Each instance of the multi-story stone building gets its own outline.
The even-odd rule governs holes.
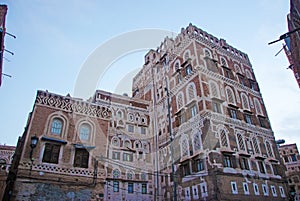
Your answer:
[[[0,146],[0,198],[4,197],[3,196],[6,185],[7,176],[10,168],[15,150],[15,146],[1,145]]]
[[[291,33],[286,40],[286,46],[284,46],[288,59],[290,63],[290,67],[289,67],[293,72],[296,80],[298,84],[298,87],[300,87],[300,29],[299,31],[300,25],[300,0],[290,0],[290,12],[287,16],[288,28],[289,32]]]
[[[228,45],[224,39],[219,39],[190,24],[174,39],[166,38],[156,50],[150,50],[145,57],[145,63],[140,71],[133,79],[132,98],[97,90],[92,98],[86,101],[42,91],[38,91],[35,103],[23,135],[17,147],[18,154],[14,159],[16,163],[12,170],[11,185],[6,191],[6,195],[14,200],[54,199],[109,200],[265,200],[287,200],[288,192],[283,169],[264,103],[250,62],[246,54]],[[37,144],[29,145],[38,139]]]
[[[282,159],[286,168],[286,174],[288,182],[290,188],[289,190],[291,194],[291,197],[293,197],[295,201],[299,201],[300,199],[300,158],[298,150],[296,144],[285,144],[287,145],[282,145],[279,147],[279,151]]]

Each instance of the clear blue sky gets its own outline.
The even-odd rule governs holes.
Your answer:
[[[261,89],[274,132],[277,139],[284,138],[289,143],[300,143],[300,121],[300,93],[291,71],[285,69],[289,65],[283,51],[279,56],[273,57],[282,47],[280,42],[270,46],[266,44],[287,31],[286,15],[289,11],[289,1],[283,0],[259,0],[245,1],[237,0],[201,1],[197,0],[191,1],[156,1],[104,1],[90,0],[86,1],[72,0],[59,1],[55,0],[5,0],[1,3],[9,5],[6,23],[7,31],[17,36],[17,39],[5,36],[5,48],[14,52],[15,56],[5,53],[5,57],[11,61],[4,61],[4,73],[11,74],[12,78],[4,77],[0,93],[0,142],[15,146],[18,136],[22,135],[28,114],[32,109],[36,93],[40,89],[64,95],[68,93],[73,94],[76,79],[84,62],[93,51],[106,41],[117,35],[133,30],[149,28],[157,28],[172,31],[178,33],[182,27],[186,27],[190,22],[219,38],[224,38],[231,45],[248,54]],[[104,79],[99,82],[99,88],[106,90],[114,91],[116,86],[112,86],[109,82],[116,83],[122,78],[120,70],[130,71],[142,66],[144,52],[129,54],[116,62],[106,74]]]

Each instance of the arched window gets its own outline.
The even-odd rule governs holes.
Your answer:
[[[174,67],[173,68],[175,73],[180,67],[180,61],[178,60],[176,60],[174,64]]]
[[[243,109],[249,110],[250,112],[249,102],[248,98],[246,94],[242,93],[241,96]]]
[[[132,171],[128,171],[127,174],[127,179],[129,180],[133,180],[134,178],[134,173]]]
[[[116,136],[114,136],[111,141],[111,144],[116,147],[120,147],[120,139]]]
[[[118,169],[114,169],[112,172],[113,176],[113,178],[120,178],[120,171]]]
[[[267,153],[269,157],[274,157],[273,151],[271,145],[267,140],[266,143],[265,141]]]
[[[240,152],[241,151],[246,151],[246,150],[243,137],[240,133],[237,134],[237,139]]]
[[[227,132],[228,133],[227,129],[223,126],[217,126],[219,127],[218,130],[219,138],[220,142],[220,146],[225,148],[229,148],[229,141],[228,136]]]
[[[85,123],[84,123],[82,124],[81,125],[79,130],[79,134],[80,140],[87,141],[89,141],[91,136],[91,126],[89,124]]]
[[[190,51],[188,50],[186,50],[184,54],[184,60],[188,60],[190,57]]]
[[[62,131],[63,122],[62,120],[58,118],[54,118],[51,125],[51,133],[57,135],[61,135]]]
[[[180,141],[181,141],[180,145],[181,149],[181,157],[189,156],[189,146],[188,137],[185,135],[182,136]]]
[[[132,145],[130,140],[125,140],[124,143],[124,147],[128,148],[132,148]]]
[[[177,106],[178,110],[182,108],[184,104],[183,95],[184,94],[180,93],[177,95]]]
[[[242,72],[240,66],[239,66],[236,64],[235,63],[234,68],[236,73],[242,74]]]
[[[123,112],[119,110],[117,112],[117,118],[119,119],[123,118]]]
[[[188,101],[190,101],[194,99],[196,95],[195,94],[195,85],[192,83],[190,83],[187,88],[187,93]]]
[[[252,75],[248,69],[245,70],[246,76],[248,79],[253,79],[252,76]]]
[[[193,145],[194,151],[196,151],[201,150],[202,146],[201,135],[202,134],[198,131],[194,133],[193,136]]]
[[[222,66],[228,67],[228,65],[226,59],[223,57],[222,56],[220,60],[222,60],[220,62]]]
[[[141,142],[137,140],[134,142],[134,145],[137,150],[138,149],[143,148],[141,146]]]
[[[260,102],[259,101],[257,98],[254,98],[254,103],[257,115],[258,114],[263,115],[263,114]]]
[[[210,58],[212,58],[211,53],[208,49],[205,49],[204,52],[204,56]]]
[[[256,137],[252,137],[252,141],[254,148],[255,155],[256,154],[260,154],[261,153],[260,150],[258,141]]]
[[[212,81],[211,80],[209,86],[210,84],[210,93],[212,97],[220,98],[220,95],[218,86],[216,82]]]
[[[229,87],[226,87],[226,93],[227,99],[229,104],[231,104],[235,105],[236,103],[234,94],[233,90]]]

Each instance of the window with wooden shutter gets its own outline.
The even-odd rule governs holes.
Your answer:
[[[60,151],[60,145],[48,143],[46,143],[45,146],[44,153],[43,157],[42,162],[53,163],[58,164],[59,155]]]
[[[75,154],[74,163],[74,167],[88,168],[89,154],[89,152],[85,149],[76,149]]]

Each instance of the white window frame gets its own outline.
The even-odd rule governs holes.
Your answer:
[[[194,186],[192,186],[192,191],[193,199],[199,199],[199,197],[198,186],[196,185]]]
[[[191,188],[187,187],[185,189],[185,200],[191,200],[191,194],[190,189]]]
[[[273,197],[277,197],[277,193],[276,188],[274,185],[272,185],[270,186]]]
[[[232,195],[233,194],[238,194],[238,190],[237,183],[235,182],[231,182]],[[235,186],[235,191],[234,189]]]
[[[262,187],[264,196],[269,196],[268,187],[266,184],[262,184]]]
[[[259,190],[258,184],[254,183],[253,184],[254,194],[256,195],[260,195]],[[256,190],[257,188],[257,192]]]
[[[284,198],[286,197],[284,189],[282,186],[279,186],[279,189],[281,197]]]
[[[244,182],[243,181],[243,185],[244,193],[245,195],[249,195],[250,193],[248,183]]]
[[[200,183],[200,189],[202,198],[207,197],[208,197],[207,184],[206,182],[202,182],[204,183]]]

